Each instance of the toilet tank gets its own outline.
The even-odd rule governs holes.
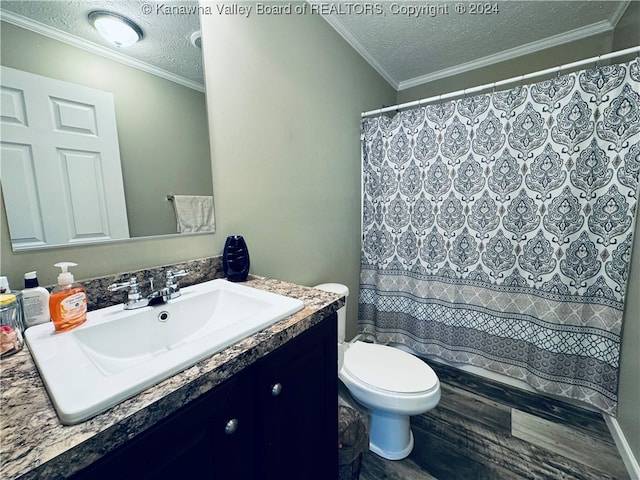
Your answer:
[[[324,291],[345,296],[345,305],[339,309],[337,313],[338,319],[338,343],[340,344],[344,342],[346,329],[346,298],[349,294],[349,290],[348,287],[342,284],[334,283],[326,283],[315,286],[314,288]]]

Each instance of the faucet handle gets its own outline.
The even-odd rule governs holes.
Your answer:
[[[171,270],[167,270],[166,275],[166,285],[169,286],[177,286],[177,279],[178,279],[185,276],[189,274],[189,271],[185,269],[175,272]]]
[[[167,278],[178,278],[183,277],[189,274],[189,270],[183,269],[176,272],[174,272],[171,270],[167,270],[166,275]]]
[[[107,287],[108,291],[114,292],[124,288],[130,288],[132,293],[138,292],[138,283],[136,277],[131,277],[127,282],[115,283],[112,284]]]
[[[128,288],[128,294],[126,303],[124,305],[125,310],[129,310],[143,307],[149,304],[148,300],[141,295],[137,278],[132,276],[127,282],[115,283],[107,287],[108,291],[114,292],[121,289]]]
[[[166,273],[166,281],[163,295],[168,299],[173,299],[179,297],[181,293],[179,288],[177,279],[185,276],[189,274],[188,270],[185,269],[175,272],[169,269]]]

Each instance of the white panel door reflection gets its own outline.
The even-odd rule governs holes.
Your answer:
[[[29,248],[129,238],[113,96],[111,93],[1,66],[2,99],[0,175],[12,242],[14,251]]]

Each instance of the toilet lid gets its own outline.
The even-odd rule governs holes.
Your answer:
[[[401,393],[415,393],[429,391],[437,386],[438,380],[434,371],[424,362],[413,355],[393,347],[356,341],[345,352],[343,368],[353,377],[376,388]]]

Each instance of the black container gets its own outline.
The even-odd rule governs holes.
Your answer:
[[[223,270],[226,277],[229,281],[236,282],[241,282],[246,280],[249,272],[250,264],[250,259],[248,250],[244,239],[241,235],[227,236],[223,252]]]

